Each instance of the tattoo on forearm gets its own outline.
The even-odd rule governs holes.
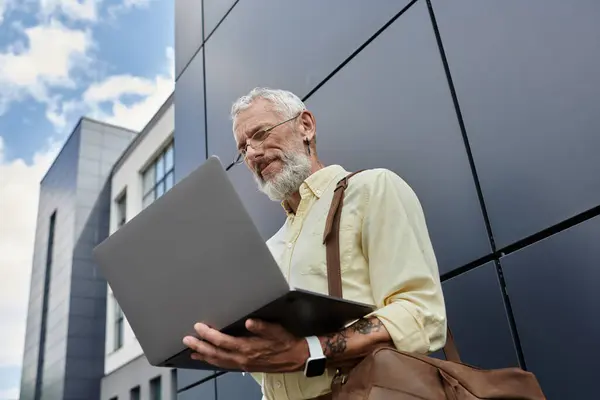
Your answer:
[[[347,348],[347,342],[350,334],[356,334],[367,335],[372,333],[381,331],[384,327],[384,326],[380,320],[376,318],[366,319],[362,318],[348,328],[340,332],[330,334],[325,336],[324,349],[324,354],[328,357],[339,355],[345,352]]]
[[[342,331],[337,333],[327,335],[325,342],[325,355],[330,356],[343,353],[346,349],[347,345],[347,338],[346,333]]]
[[[378,318],[368,319],[363,319],[365,318],[359,320],[350,327],[354,332],[366,335],[371,333],[380,331],[383,326],[382,322]]]

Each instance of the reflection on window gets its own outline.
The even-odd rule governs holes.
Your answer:
[[[125,192],[124,194],[120,196],[118,200],[116,201],[117,205],[116,209],[117,213],[117,229],[121,227],[125,224],[126,220],[126,199],[127,197]]]
[[[142,205],[144,209],[146,207],[156,199],[160,197],[172,187],[174,182],[174,155],[173,142],[171,142],[160,154],[154,161],[143,173],[143,198]]]
[[[162,396],[161,381],[161,376],[158,376],[150,381],[150,400],[161,400]]]
[[[113,297],[115,315],[114,326],[114,341],[113,350],[118,350],[123,346],[124,326],[124,316],[122,310],[119,305],[115,298]]]

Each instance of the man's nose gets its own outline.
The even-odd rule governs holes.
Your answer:
[[[249,163],[255,163],[261,158],[265,155],[262,149],[262,146],[257,146],[258,148],[253,147],[250,143],[249,145],[248,143],[246,153],[246,158]]]

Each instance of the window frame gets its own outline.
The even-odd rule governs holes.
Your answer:
[[[142,210],[150,204],[169,190],[174,184],[175,155],[174,140],[172,136],[141,172],[142,192]],[[170,153],[171,164],[167,170],[167,155]],[[148,174],[152,175],[151,184],[148,188],[149,179],[147,178]],[[162,163],[162,171],[157,171]],[[167,185],[170,178],[170,186]]]
[[[116,351],[120,349],[124,346],[124,315],[122,310],[116,299],[113,294],[112,298],[114,305],[113,309],[115,314],[113,324],[113,351]]]

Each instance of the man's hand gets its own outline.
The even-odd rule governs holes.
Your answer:
[[[194,328],[201,340],[191,336],[186,336],[182,342],[193,351],[192,358],[196,360],[202,360],[221,368],[239,369],[248,372],[290,372],[302,370],[309,355],[308,346],[304,338],[298,338],[294,336],[279,325],[257,320],[248,320],[245,327],[256,336],[239,338],[226,335],[203,324],[199,323],[195,324]]]

